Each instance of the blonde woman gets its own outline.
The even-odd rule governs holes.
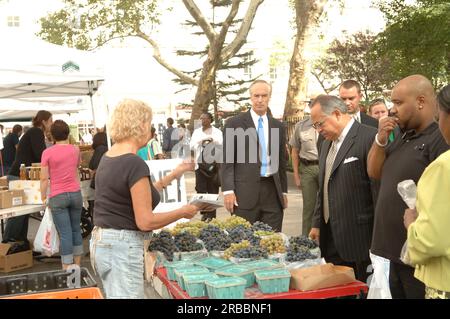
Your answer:
[[[137,151],[149,141],[151,134],[152,109],[143,102],[129,99],[121,102],[115,109],[109,124],[109,131],[114,144],[110,150],[104,155],[97,169],[95,178],[96,200],[94,211],[94,221],[95,227],[93,232],[90,246],[94,267],[100,276],[107,298],[144,298],[144,240],[149,238],[152,230],[161,228],[181,218],[192,218],[200,210],[196,205],[185,205],[178,209],[164,213],[152,213],[160,199],[159,192],[173,180],[180,177],[184,172],[194,169],[194,163],[182,163],[171,173],[155,183],[151,182],[149,169],[145,162],[136,155]]]

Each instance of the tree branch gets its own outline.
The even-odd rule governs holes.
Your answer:
[[[116,39],[123,39],[124,37],[123,35],[119,35],[117,36],[108,38],[108,39],[102,42],[101,42],[94,47],[91,48],[86,51],[93,51],[104,45],[109,42]],[[134,35],[130,35],[128,36],[132,36]]]
[[[195,3],[194,0],[183,0],[183,2],[188,11],[205,33],[211,45],[215,40],[217,36],[217,35],[213,28],[206,18],[203,15],[200,10]]]
[[[198,87],[199,81],[189,76],[185,73],[181,71],[170,65],[167,61],[162,58],[159,47],[156,42],[147,35],[138,29],[135,36],[140,38],[148,42],[153,48],[154,49],[153,56],[157,62],[169,71],[174,74],[178,77],[184,82]]]
[[[233,0],[231,9],[227,17],[223,23],[220,32],[218,39],[219,39],[219,42],[224,42],[229,28],[235,17],[238,12],[240,4],[242,0]]]
[[[245,42],[256,13],[256,11],[259,6],[264,0],[251,0],[245,16],[242,23],[240,28],[233,41],[222,51],[221,58],[222,61],[226,61],[232,57],[238,52]]]

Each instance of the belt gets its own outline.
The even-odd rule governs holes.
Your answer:
[[[308,160],[301,158],[300,157],[300,162],[305,165],[318,165],[319,163],[319,161],[317,160]]]
[[[272,179],[272,175],[268,176],[260,176],[260,180],[262,181],[266,181],[267,180]]]

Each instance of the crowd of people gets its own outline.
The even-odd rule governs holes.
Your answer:
[[[311,100],[308,107],[310,116],[296,124],[292,136],[286,136],[285,123],[274,118],[270,113],[271,83],[258,79],[249,86],[251,108],[227,120],[222,131],[212,125],[214,118],[207,111],[200,116],[201,125],[189,137],[184,127],[175,128],[173,119],[169,117],[160,142],[152,122],[152,110],[145,102],[128,99],[123,101],[115,108],[107,128],[113,146],[108,149],[107,136],[103,131],[92,138],[94,154],[89,165],[94,177],[90,186],[95,189],[94,226],[90,243],[91,262],[99,275],[108,298],[144,298],[144,242],[152,232],[182,218],[192,219],[199,211],[206,222],[216,217],[216,211],[204,211],[199,206],[185,205],[177,209],[161,213],[153,213],[160,200],[160,192],[172,181],[188,171],[195,171],[197,193],[223,194],[225,210],[251,222],[262,221],[281,233],[285,210],[288,206],[287,193],[287,143],[290,147],[294,181],[303,194],[302,234],[316,240],[326,261],[353,268],[357,279],[366,282],[371,253],[389,260],[389,285],[392,298],[450,298],[450,242],[445,233],[450,220],[445,191],[450,189],[450,85],[444,86],[437,95],[430,81],[422,75],[413,75],[400,80],[392,89],[392,107],[388,108],[383,98],[371,101],[366,114],[361,106],[362,95],[359,83],[351,79],[340,84],[338,96],[320,95]],[[10,180],[18,179],[20,165],[41,162],[41,196],[50,208],[61,242],[61,257],[63,268],[80,263],[83,250],[80,228],[81,199],[80,186],[77,176],[80,158],[79,149],[70,144],[68,124],[59,120],[53,122],[51,112],[39,111],[33,121],[33,126],[19,139],[23,128],[17,124],[4,141],[3,162]],[[181,156],[186,159],[161,180],[152,182],[146,160],[170,159]],[[8,219],[3,241],[27,240],[28,215]],[[397,185],[408,178],[418,184],[416,209],[408,209],[397,190]],[[400,258],[401,250],[406,239],[411,266],[404,264]],[[46,146],[46,133],[51,133],[52,147]],[[50,190],[47,195],[47,186],[50,181]],[[191,152],[184,151],[187,144]]]

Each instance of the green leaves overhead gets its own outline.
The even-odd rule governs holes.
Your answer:
[[[416,5],[408,5],[402,0],[395,0],[392,7],[387,6],[386,1],[381,2],[379,7],[385,15],[387,20],[387,29],[380,34],[376,44],[381,54],[392,62],[390,72],[398,79],[413,74],[423,74],[431,79],[437,89],[450,80],[450,2],[446,0],[418,0]]]
[[[384,88],[389,88],[392,80],[388,72],[386,72],[390,66],[390,61],[384,57],[380,57],[376,47],[374,45],[376,39],[375,35],[360,32],[350,36],[343,40],[337,40],[333,41],[324,57],[315,63],[312,72],[327,93],[333,90],[344,80],[353,79],[360,83],[366,100],[369,100],[375,96],[382,94]],[[336,79],[335,83],[329,79]]]
[[[159,19],[160,13],[157,7],[158,0],[86,0],[82,1],[64,0],[65,7],[59,11],[53,13],[41,19],[41,30],[38,35],[48,41],[57,44],[70,46],[85,50],[94,48],[100,46],[113,39],[136,35],[137,31],[149,32],[153,26],[159,23]]]

